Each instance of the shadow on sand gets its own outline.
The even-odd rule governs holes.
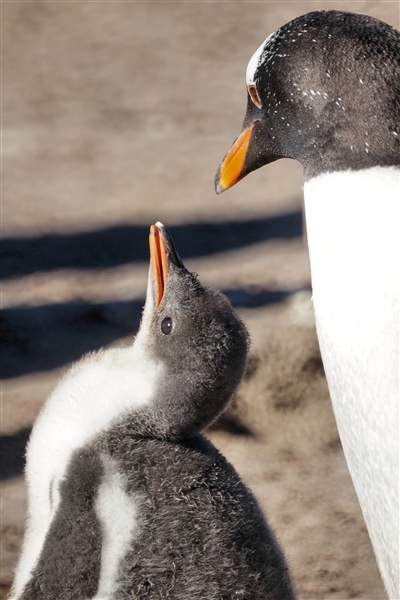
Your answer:
[[[149,227],[131,225],[114,227],[97,231],[62,235],[47,235],[31,238],[10,238],[2,240],[1,249],[1,279],[57,269],[97,269],[108,268],[132,262],[147,261],[149,256],[148,245]],[[235,222],[213,223],[200,223],[175,226],[169,228],[181,256],[186,259],[203,256],[244,247],[248,245],[272,239],[290,239],[302,236],[302,214],[300,210],[292,213],[260,219]]]
[[[25,449],[30,435],[31,429],[29,428],[22,430],[13,435],[6,435],[0,436],[0,479],[2,480],[21,475],[23,472],[25,464]]]

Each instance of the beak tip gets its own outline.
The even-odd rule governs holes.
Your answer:
[[[223,192],[224,192],[226,188],[219,182],[216,182],[215,187],[215,191],[217,195],[219,195]]]
[[[222,182],[221,171],[221,165],[222,165],[224,161],[222,161],[220,166],[219,166],[215,176],[214,182],[214,186],[216,194],[218,195],[225,191],[226,187],[227,186],[224,186]]]

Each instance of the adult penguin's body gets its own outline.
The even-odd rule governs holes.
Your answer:
[[[367,16],[335,11],[320,11],[298,17],[269,36],[250,60],[247,70],[248,104],[242,132],[221,164],[216,177],[217,193],[228,188],[252,171],[281,157],[295,158],[303,164],[305,209],[317,330],[325,369],[342,444],[389,598],[399,599],[399,424],[398,401],[399,261],[400,146],[400,33],[393,27]]]
[[[130,598],[193,600],[232,598],[271,600],[295,600],[284,557],[256,502],[231,466],[199,432],[223,410],[243,375],[246,364],[248,335],[225,296],[200,285],[195,275],[186,270],[166,229],[159,223],[150,230],[151,265],[146,303],[140,329],[132,347],[108,350],[85,358],[68,373],[48,400],[33,429],[27,452],[27,479],[29,491],[29,519],[24,547],[13,590],[14,600],[104,600]]]

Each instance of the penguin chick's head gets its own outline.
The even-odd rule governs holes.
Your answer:
[[[215,179],[216,193],[224,191],[253,171],[280,158],[294,158],[302,164],[306,180],[325,172],[400,165],[400,33],[390,25],[365,15],[332,10],[313,12],[299,17],[279,28],[266,39],[251,58],[246,71],[247,108],[241,133],[220,164]]]
[[[248,335],[244,325],[236,315],[227,298],[221,293],[202,286],[194,273],[190,273],[183,265],[170,234],[160,222],[150,229],[150,268],[145,308],[137,339],[138,343],[147,357],[161,367],[154,398],[150,406],[144,408],[141,415],[142,427],[148,434],[174,439],[181,439],[195,434],[212,422],[225,407],[243,376],[247,361]]]

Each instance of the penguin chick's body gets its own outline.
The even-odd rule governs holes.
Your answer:
[[[343,448],[388,595],[396,600],[400,597],[399,578],[399,301],[400,137],[400,33],[394,28],[369,16],[332,10],[313,12],[296,18],[271,34],[250,59],[246,75],[248,101],[242,132],[221,164],[216,177],[217,193],[227,189],[252,171],[283,157],[296,159],[303,165],[305,212],[317,332],[334,411]]]
[[[45,405],[36,422],[28,445],[26,474],[29,494],[29,511],[27,531],[13,591],[15,600],[101,600],[133,598],[167,598],[176,600],[233,599],[293,600],[294,595],[284,557],[256,502],[229,463],[199,432],[222,412],[241,379],[246,365],[248,335],[224,295],[201,286],[196,277],[185,269],[165,228],[159,223],[150,229],[151,266],[145,307],[140,329],[132,348],[114,349],[86,357],[65,376]]]

